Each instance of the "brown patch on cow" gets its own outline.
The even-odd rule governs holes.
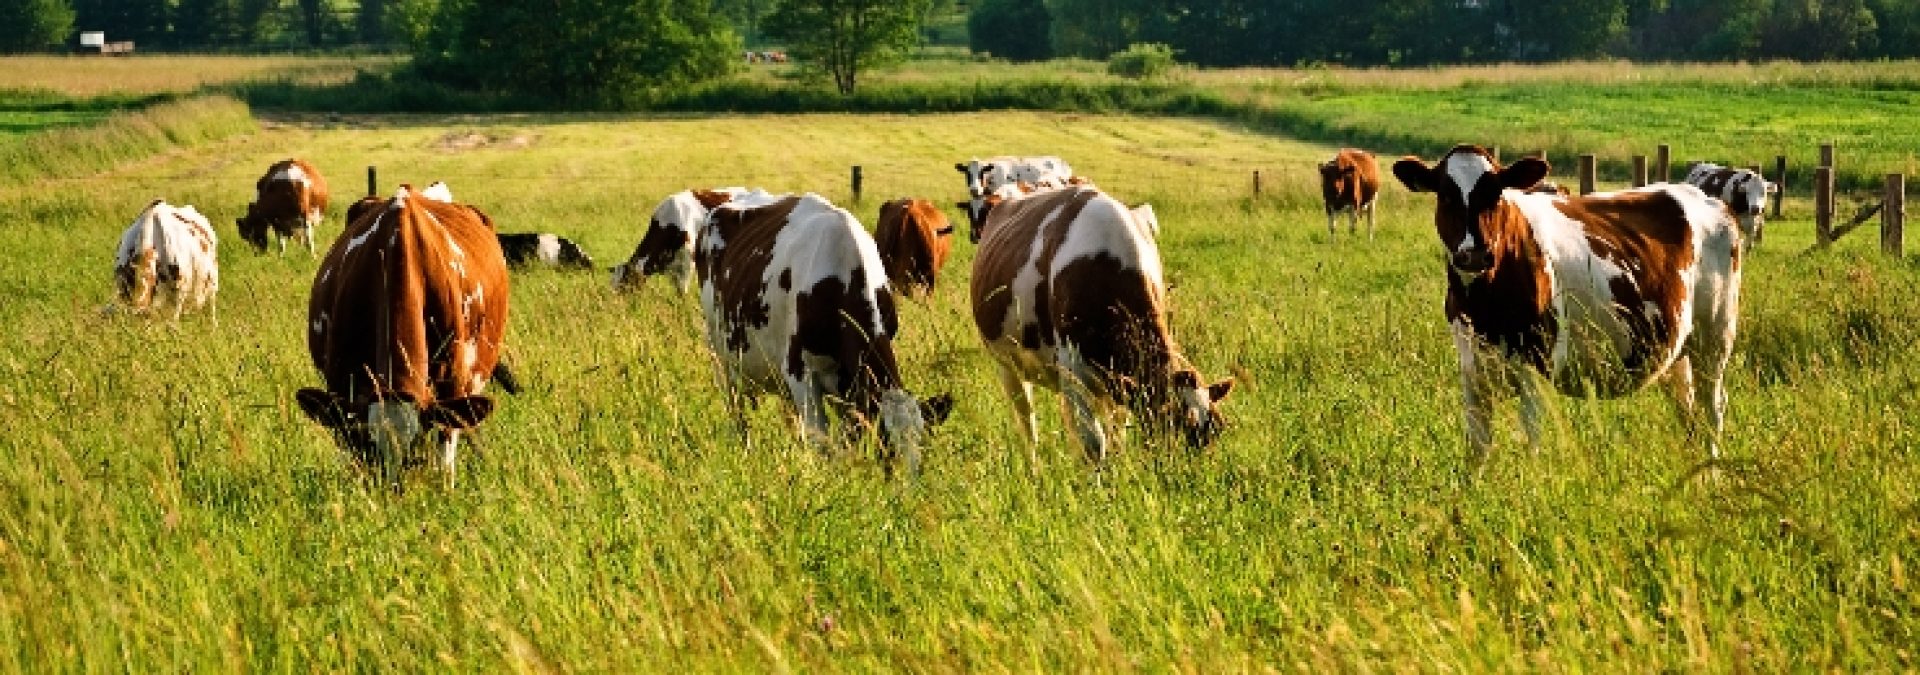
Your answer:
[[[868,419],[877,419],[882,392],[902,387],[891,339],[898,329],[897,313],[891,295],[883,290],[869,297],[865,292],[871,271],[862,267],[847,271],[850,281],[844,282],[836,276],[829,276],[794,296],[796,330],[790,341],[784,366],[789,377],[804,378],[809,370],[804,355],[831,358],[835,365],[835,386],[828,391]],[[882,325],[872,326],[864,323],[877,312]]]
[[[1166,323],[1159,293],[1137,269],[1128,269],[1120,260],[1106,253],[1069,261],[1051,281],[1047,308],[1067,308],[1052,319],[1059,339],[1077,346],[1083,359],[1104,376],[1100,383],[1117,402],[1150,401],[1164,403],[1170,394],[1156,389],[1170,387],[1175,347]],[[1144,374],[1166,374],[1166,378],[1148,377]]]
[[[1042,270],[1050,270],[1054,255],[1064,240],[1068,224],[1076,218],[1088,203],[1102,194],[1092,188],[1067,188],[999,204],[988,219],[982,241],[976,254],[971,288],[976,326],[988,343],[1002,338],[1008,313],[1016,300],[1012,294],[1012,282],[1022,268],[1035,264]],[[1022,327],[1021,345],[1030,349],[1043,344],[1053,344],[1052,317],[1046,312],[1039,312],[1041,325]],[[1035,290],[1035,297],[1018,300],[1045,308],[1050,289],[1044,278]],[[1053,223],[1059,226],[1047,228],[1039,256],[1034,258],[1031,243],[1043,235],[1042,226]]]
[[[494,233],[471,207],[420,198],[416,193],[396,204],[387,199],[374,206],[361,206],[361,215],[337,239],[320,266],[310,298],[308,324],[320,323],[322,331],[306,330],[311,358],[325,380],[327,390],[348,403],[347,410],[357,410],[375,398],[409,397],[424,410],[436,401],[477,395],[498,362],[508,310],[509,286],[506,265]],[[474,356],[467,361],[459,357],[469,348]]]
[[[699,284],[712,283],[716,288],[723,320],[730,329],[726,337],[727,349],[738,352],[749,348],[747,329],[766,326],[770,309],[765,302],[767,269],[772,257],[776,238],[802,197],[791,196],[768,205],[750,209],[721,209],[714,212],[706,225],[707,236],[718,236],[723,245],[717,252],[709,253],[704,246],[695,247],[694,260]]]
[[[686,229],[664,228],[656,217],[650,220],[648,228],[629,260],[630,266],[635,261],[639,261],[641,274],[658,274],[666,270],[678,252],[684,250],[692,232]],[[698,224],[683,224],[683,227],[694,227]]]
[[[1688,289],[1680,271],[1693,266],[1698,252],[1693,248],[1692,229],[1681,204],[1665,191],[1629,192],[1605,199],[1581,198],[1554,203],[1558,210],[1582,224],[1594,255],[1618,266],[1625,274],[1610,281],[1616,315],[1626,324],[1633,339],[1629,352],[1621,355],[1627,372],[1637,378],[1666,363],[1666,354],[1678,345],[1674,337],[1680,325],[1680,310],[1688,301]],[[1650,317],[1644,309],[1647,302],[1656,303],[1659,313]]]
[[[732,197],[729,193],[707,190],[694,190],[692,193],[696,201],[700,203],[703,208],[710,211],[731,201]],[[682,224],[690,230],[699,224]]]
[[[1379,191],[1380,177],[1377,161],[1371,153],[1353,148],[1343,148],[1329,161],[1319,165],[1325,211],[1329,214],[1351,209],[1358,211],[1373,203]]]
[[[892,286],[908,294],[931,294],[950,251],[952,227],[945,215],[926,199],[898,199],[882,204],[875,232],[875,243],[888,279]]]
[[[261,253],[268,248],[270,231],[284,237],[292,237],[296,230],[308,229],[313,224],[308,221],[309,214],[316,212],[324,213],[329,201],[329,192],[326,181],[312,165],[301,159],[293,158],[274,163],[256,182],[256,199],[249,204],[246,216],[235,222],[241,237]],[[296,166],[306,177],[306,182],[278,179],[274,176]]]

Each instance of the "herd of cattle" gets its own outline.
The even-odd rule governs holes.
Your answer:
[[[1392,164],[1393,175],[1410,191],[1436,195],[1435,226],[1448,259],[1447,310],[1460,363],[1467,435],[1477,465],[1491,443],[1490,405],[1506,393],[1518,394],[1528,440],[1537,442],[1545,383],[1571,396],[1620,396],[1665,379],[1689,425],[1705,412],[1710,450],[1724,418],[1723,375],[1736,333],[1743,239],[1756,238],[1768,184],[1748,172],[1704,165],[1684,182],[1579,197],[1550,186],[1546,161],[1528,157],[1505,167],[1478,146],[1461,145],[1431,165],[1411,156]],[[954,225],[927,199],[902,199],[884,204],[872,236],[852,214],[817,195],[724,188],[681,191],[660,202],[631,257],[610,269],[614,290],[635,290],[649,276],[668,274],[683,293],[698,285],[708,344],[735,419],[761,393],[787,397],[809,442],[833,441],[829,412],[845,421],[843,437],[875,428],[888,451],[916,471],[927,430],[947,418],[952,399],[911,395],[892,348],[901,329],[894,295],[931,293],[952,246]],[[969,235],[976,244],[970,291],[973,319],[1029,442],[1036,442],[1032,383],[1060,393],[1067,425],[1091,459],[1105,458],[1127,414],[1151,438],[1179,437],[1195,448],[1207,446],[1225,427],[1220,407],[1234,381],[1207,382],[1181,354],[1167,324],[1167,289],[1157,242],[1161,227],[1151,205],[1125,205],[1054,157],[994,157],[955,164],[966,180]],[[438,183],[353,203],[313,282],[306,329],[310,356],[325,385],[296,394],[302,410],[363,463],[388,468],[427,457],[452,476],[458,437],[492,412],[488,383],[516,392],[514,376],[500,358],[509,305],[510,265],[535,263],[592,270],[593,262],[573,243],[552,234],[501,234],[487,215]],[[218,286],[215,230],[196,209],[154,200],[124,233],[115,262],[119,299],[132,310],[170,315],[213,305]],[[328,206],[327,184],[311,164],[290,158],[270,166],[236,229],[260,253],[293,240],[309,248]],[[1373,155],[1347,148],[1319,167],[1330,236],[1338,213],[1371,219],[1381,177]]]

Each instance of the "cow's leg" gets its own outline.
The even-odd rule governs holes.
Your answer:
[[[1368,231],[1370,240],[1374,237],[1375,231],[1375,204],[1369,202],[1365,207],[1368,224]]]
[[[1520,401],[1520,415],[1523,429],[1531,449],[1537,453],[1541,447],[1544,436],[1544,427],[1548,414],[1546,403],[1546,389],[1541,376],[1524,363],[1513,361],[1505,364],[1504,375],[1512,380],[1513,386]]]
[[[1337,233],[1335,225],[1335,210],[1331,208],[1326,209],[1327,227],[1330,240],[1334,238]]]
[[[793,402],[801,436],[809,444],[825,449],[831,448],[830,430],[825,408],[826,402],[816,377],[810,372],[799,377],[788,375],[786,380]]]
[[[1349,209],[1347,213],[1349,221],[1349,231],[1350,237],[1357,235],[1357,226],[1360,215],[1358,206]]]
[[[1109,441],[1103,420],[1103,411],[1093,391],[1094,375],[1091,368],[1086,365],[1075,348],[1064,346],[1059,351],[1061,393],[1064,402],[1063,415],[1073,427],[1082,449],[1090,460],[1103,463],[1108,453]]]
[[[1495,373],[1487,372],[1498,368],[1481,348],[1478,338],[1463,321],[1454,321],[1453,333],[1460,366],[1460,376],[1463,398],[1463,416],[1470,450],[1469,474],[1477,474],[1483,464],[1491,446],[1491,406],[1493,393],[1490,381]]]
[[[1676,416],[1683,424],[1690,438],[1697,432],[1697,416],[1699,411],[1696,406],[1695,373],[1690,355],[1681,354],[1670,366],[1665,378]]]
[[[440,429],[440,436],[440,464],[445,473],[445,486],[450,489],[454,487],[456,474],[457,448],[460,434],[460,430],[450,429]]]
[[[1030,446],[1038,443],[1036,423],[1032,406],[1032,385],[1020,375],[1012,365],[1004,362],[998,362],[1000,381],[1011,402],[1018,426]]]

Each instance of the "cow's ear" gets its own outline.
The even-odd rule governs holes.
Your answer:
[[[422,419],[424,423],[460,430],[470,429],[484,421],[492,412],[494,405],[490,397],[484,396],[468,396],[437,401],[423,412]]]
[[[958,171],[964,173],[968,171],[967,165],[964,163],[955,163],[954,168]]]
[[[490,230],[497,230],[494,221],[485,213],[476,207],[469,205],[463,205],[469,210]]]
[[[296,392],[296,399],[301,409],[309,418],[323,426],[331,429],[343,426],[348,422],[348,414],[343,408],[344,402],[339,396],[331,392],[312,388],[303,388]]]
[[[712,210],[730,201],[730,196],[725,193],[707,190],[695,190],[693,195],[697,202],[705,209]]]
[[[1216,403],[1226,399],[1234,388],[1235,382],[1233,378],[1229,377],[1214,383],[1208,386],[1209,400]]]
[[[919,403],[920,411],[923,418],[929,425],[938,425],[947,420],[951,413],[953,406],[953,401],[951,396],[947,394],[942,394],[924,399]]]
[[[1519,190],[1530,190],[1546,178],[1550,171],[1550,165],[1544,160],[1534,157],[1528,157],[1517,161],[1500,172],[1498,177],[1503,188]]]
[[[1396,178],[1409,190],[1415,192],[1430,192],[1437,191],[1437,183],[1433,170],[1417,157],[1408,156],[1393,164],[1393,172]]]

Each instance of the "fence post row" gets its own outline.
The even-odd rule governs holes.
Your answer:
[[[1816,168],[1814,175],[1815,221],[1817,239],[1821,242],[1830,242],[1832,238],[1833,214],[1833,167],[1824,165]],[[1827,155],[1823,148],[1823,157]]]
[[[1580,154],[1578,160],[1579,195],[1585,196],[1595,192],[1596,155],[1590,154]]]
[[[1775,190],[1772,196],[1772,217],[1777,219],[1782,217],[1783,200],[1787,190],[1787,159],[1785,155],[1776,155],[1774,178]]]
[[[1660,144],[1657,146],[1652,175],[1661,183],[1671,182],[1670,163],[1671,157],[1669,144]]]
[[[1882,248],[1884,253],[1895,256],[1902,256],[1904,251],[1904,208],[1905,178],[1903,173],[1888,173],[1885,180],[1884,206],[1881,214],[1882,220]]]
[[[1648,158],[1644,155],[1634,155],[1632,158],[1632,186],[1636,188],[1644,187],[1648,185],[1649,172],[1648,171]]]
[[[854,164],[851,168],[851,184],[853,201],[857,202],[861,201],[863,184],[862,167]]]

